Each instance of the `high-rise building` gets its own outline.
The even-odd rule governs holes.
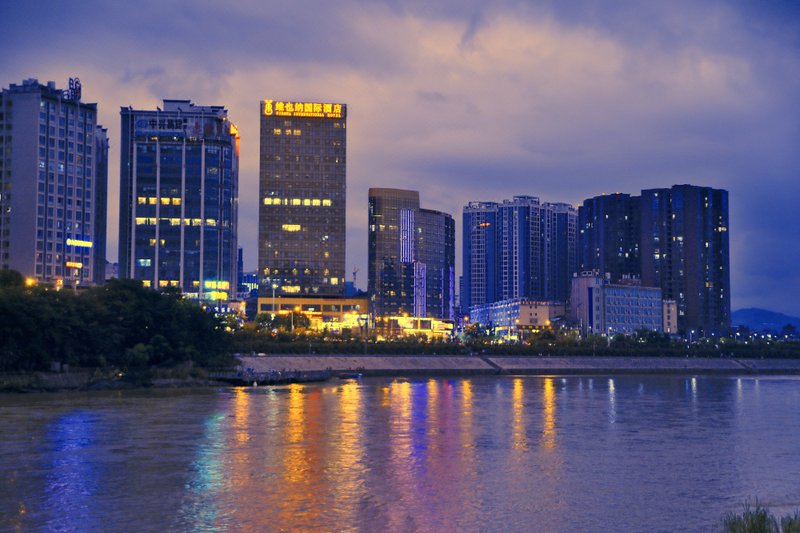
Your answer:
[[[728,212],[728,193],[724,190],[688,185],[676,185],[671,188],[643,190],[641,197],[641,244],[642,284],[662,288],[664,299],[676,301],[678,328],[682,334],[700,335],[723,334],[730,329],[730,290]]]
[[[370,188],[369,196],[369,291],[374,303],[374,311],[377,316],[397,316],[405,314],[418,317],[453,319],[455,303],[455,226],[452,216],[442,212],[420,208],[419,195],[417,191],[382,188]]]
[[[541,203],[538,198],[530,196],[517,196],[501,203],[487,202],[473,202],[464,208],[463,229],[463,265],[464,273],[461,300],[464,308],[495,302],[522,298],[543,301],[565,301],[569,298],[571,278],[577,267],[576,250],[577,212],[571,205],[560,203]]]
[[[463,272],[460,285],[460,303],[462,312],[468,312],[470,307],[498,301],[497,292],[496,255],[495,251],[498,209],[498,204],[494,202],[471,202],[463,209],[462,230],[462,268]]]
[[[345,277],[346,156],[346,105],[342,104],[273,100],[261,101],[260,143],[260,192],[258,261],[261,297],[271,296],[274,290],[277,296],[343,296]]]
[[[636,196],[632,197],[628,194],[615,194],[598,196],[585,200],[578,210],[578,270],[582,272],[587,271],[596,271],[602,274],[609,273],[612,283],[627,277],[641,277],[641,268],[639,255],[640,225],[640,198]]]
[[[69,285],[100,283],[104,280],[107,171],[107,142],[104,128],[97,125],[97,104],[82,102],[80,80],[70,78],[69,89],[57,89],[53,81],[43,85],[35,79],[24,80],[20,85],[12,84],[0,93],[0,268],[10,268],[43,282],[59,282]]]
[[[121,277],[141,280],[145,286],[156,288],[178,287],[189,297],[204,300],[227,300],[235,296],[237,284],[237,223],[239,135],[224,106],[198,106],[187,100],[164,100],[164,107],[153,110],[122,109],[119,261]]]

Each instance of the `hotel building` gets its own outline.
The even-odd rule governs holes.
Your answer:
[[[119,261],[121,277],[141,280],[145,286],[156,288],[176,287],[189,297],[201,300],[229,300],[235,296],[237,283],[237,225],[239,134],[223,106],[198,106],[187,100],[164,100],[163,109],[149,110],[121,109],[121,161]]]
[[[269,306],[273,292],[278,297],[340,297],[344,295],[345,269],[346,161],[346,105],[342,104],[276,100],[263,100],[260,109],[259,238],[258,248],[259,294]]]
[[[73,286],[103,283],[105,275],[106,207],[108,142],[105,129],[97,124],[97,104],[81,102],[81,83],[76,77],[69,81],[69,89],[57,89],[53,81],[43,85],[35,79],[24,80],[20,85],[13,84],[0,92],[0,268],[15,269],[25,276],[40,281]]]

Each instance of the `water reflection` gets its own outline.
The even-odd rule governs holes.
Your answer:
[[[796,473],[800,467],[800,380],[625,376],[585,378],[486,378],[354,381],[255,389],[251,388],[133,398],[122,406],[102,397],[76,408],[49,403],[35,410],[23,402],[0,406],[0,529],[13,530],[98,530],[261,531],[265,530],[366,531],[607,530],[711,530],[722,515],[755,493],[767,501],[795,505],[800,486]],[[30,475],[19,465],[31,465]]]
[[[53,514],[48,527],[57,530],[75,530],[92,529],[98,526],[91,501],[97,494],[100,482],[98,469],[93,459],[91,451],[96,435],[97,415],[85,410],[81,410],[61,416],[53,423],[49,434],[51,459],[45,492],[47,500],[47,510]],[[62,511],[71,510],[67,513]]]
[[[283,452],[282,456],[281,489],[282,498],[278,503],[278,519],[275,524],[276,529],[283,530],[317,527],[327,490],[333,489],[329,483],[325,483],[321,476],[324,465],[323,447],[326,441],[325,437],[324,422],[321,410],[321,391],[317,388],[307,388],[302,385],[290,385],[289,392],[287,416],[284,422],[284,444],[281,448]]]
[[[617,414],[616,393],[616,389],[614,379],[610,378],[608,381],[609,412],[609,421],[612,425],[616,422]]]
[[[362,392],[361,385],[353,380],[339,387],[338,407],[339,411],[338,422],[336,429],[337,438],[332,442],[331,457],[331,473],[335,484],[334,493],[335,504],[329,511],[335,512],[338,523],[355,523],[360,503],[368,496],[364,476],[365,469],[363,457],[364,451],[363,443]]]
[[[555,392],[552,378],[545,378],[543,385],[543,427],[541,445],[546,449],[551,449],[555,448],[556,442],[556,409]]]
[[[523,449],[527,447],[527,440],[525,432],[524,392],[523,380],[520,378],[515,378],[513,382],[512,395],[512,446],[516,449]]]

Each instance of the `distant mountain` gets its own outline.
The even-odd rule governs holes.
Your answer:
[[[748,308],[732,312],[732,318],[731,322],[734,327],[742,325],[747,327],[753,331],[773,331],[780,332],[786,324],[791,324],[800,330],[800,318],[787,315],[777,312],[756,308]]]

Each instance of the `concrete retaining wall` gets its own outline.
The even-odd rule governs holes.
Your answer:
[[[255,372],[283,371],[288,370],[312,371],[329,369],[334,372],[360,371],[370,375],[405,374],[411,373],[432,374],[465,373],[465,374],[496,373],[496,369],[480,358],[469,356],[377,356],[331,355],[294,356],[290,355],[271,355],[258,357],[246,356],[239,357],[243,367],[250,368]]]
[[[435,375],[460,374],[678,374],[800,374],[800,360],[786,359],[751,359],[745,360],[706,358],[654,357],[588,357],[504,356],[483,357],[475,356],[426,356],[390,355],[386,356],[332,355],[269,355],[239,357],[244,368],[248,368],[255,372],[296,371],[304,372],[329,370],[334,373],[341,372],[358,371],[368,375]]]
[[[644,357],[525,357],[508,356],[504,357],[492,357],[490,360],[500,367],[504,373],[516,373],[535,374],[544,373],[563,374],[586,373],[740,373],[747,372],[748,368],[731,359]]]

